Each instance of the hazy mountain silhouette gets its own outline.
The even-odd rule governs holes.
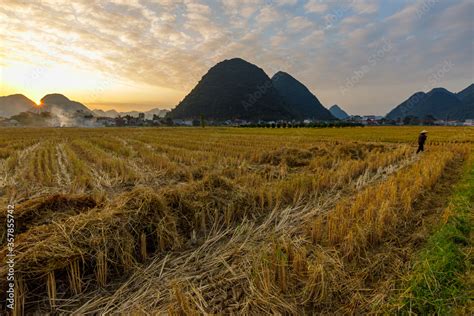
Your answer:
[[[114,118],[120,115],[120,113],[115,110],[109,110],[105,111],[100,109],[94,109],[93,111],[95,115],[96,116],[101,117],[105,117]]]
[[[93,114],[93,112],[83,104],[69,99],[65,96],[61,94],[49,94],[40,99],[43,106],[42,110],[52,112],[60,111],[64,113],[72,114],[74,113]]]
[[[240,58],[225,60],[212,67],[192,90],[167,116],[171,118],[189,119],[203,117],[207,119],[222,120],[232,119],[267,120],[289,119],[294,116],[287,108],[273,85],[271,80],[262,69]]]
[[[454,119],[461,120],[469,118],[473,118],[472,109],[472,96],[470,97],[472,93],[472,84],[471,86],[462,91],[458,94],[453,93],[443,88],[436,88],[427,93],[421,92],[416,93],[389,112],[386,117],[393,120],[402,119],[408,116],[413,116],[422,119],[430,115],[438,119]],[[460,98],[464,98],[464,101]]]
[[[336,118],[321,104],[317,98],[306,86],[287,73],[279,71],[272,78],[273,85],[283,99],[294,118],[299,119],[332,120]]]
[[[100,117],[104,117],[115,118],[119,116],[124,116],[129,115],[135,117],[137,117],[140,113],[144,113],[146,119],[153,119],[153,116],[156,115],[162,118],[165,117],[169,110],[157,108],[153,108],[153,109],[146,111],[140,111],[118,112],[118,111],[111,109],[113,110],[103,111],[105,110],[95,109],[93,111],[95,116]]]
[[[31,100],[25,96],[21,94],[13,94],[15,95],[4,96],[0,97],[0,117],[10,117],[19,113],[24,112],[31,111],[35,109],[36,103]]]
[[[342,108],[337,105],[333,105],[329,110],[333,116],[334,116],[339,119],[345,119],[349,118],[349,116]]]
[[[153,115],[156,115],[160,117],[165,117],[170,111],[167,109],[154,108],[145,112],[145,117],[151,119],[153,118]]]

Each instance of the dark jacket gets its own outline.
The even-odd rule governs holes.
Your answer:
[[[427,138],[426,134],[420,134],[418,138],[418,144],[420,145],[424,145],[425,142]]]

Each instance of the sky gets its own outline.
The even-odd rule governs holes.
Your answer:
[[[270,76],[281,70],[289,73],[308,87],[327,108],[336,103],[351,114],[370,114],[383,115],[414,93],[442,86],[456,93],[474,82],[474,0],[468,0],[253,0],[217,0],[213,1],[187,0],[1,0],[0,13],[0,95],[22,93],[37,102],[47,93],[61,93],[92,108],[125,110],[146,110],[154,107],[173,108],[187,95],[209,68],[222,60],[239,57],[259,66]]]

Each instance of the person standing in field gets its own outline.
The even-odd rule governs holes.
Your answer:
[[[423,152],[424,150],[424,145],[426,141],[427,137],[427,132],[428,131],[424,130],[422,131],[421,131],[419,136],[418,139],[418,149],[416,153]]]

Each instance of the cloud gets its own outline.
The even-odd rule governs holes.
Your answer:
[[[308,46],[320,46],[317,44],[321,44],[324,39],[324,31],[320,30],[315,30],[312,32],[307,36],[303,38],[302,42]]]
[[[370,14],[375,13],[378,11],[381,1],[373,0],[351,0],[350,3],[355,12],[360,15],[361,14]]]
[[[306,18],[305,17],[297,16],[290,19],[287,24],[289,30],[294,31],[301,31],[310,27],[313,26],[313,23]]]
[[[298,1],[296,0],[276,0],[277,5],[282,6],[292,6],[296,4],[297,4]]]
[[[279,33],[275,35],[270,39],[270,40],[272,47],[279,47],[283,45],[288,39],[283,33]]]
[[[309,0],[306,4],[305,6],[306,12],[311,13],[321,13],[325,12],[328,8],[328,4],[325,3],[325,2],[318,0]]]
[[[264,27],[269,25],[280,20],[281,18],[281,13],[273,7],[271,6],[264,6],[260,11],[258,15],[255,20],[258,25]]]

